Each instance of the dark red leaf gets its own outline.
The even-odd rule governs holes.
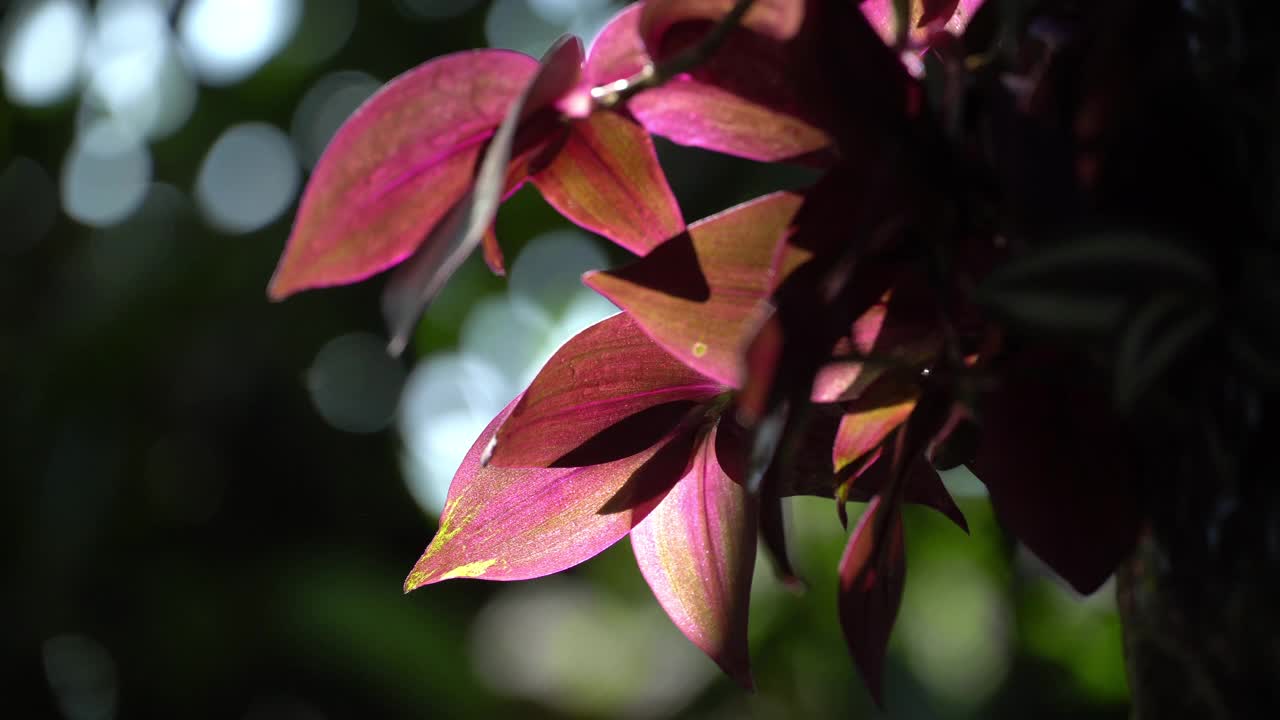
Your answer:
[[[651,52],[657,51],[661,46],[662,35],[673,26],[684,22],[700,20],[719,23],[730,11],[738,0],[645,0],[638,23],[640,35]],[[798,32],[804,17],[805,3],[800,0],[755,0],[739,22],[739,26],[776,40],[789,40]]]
[[[971,469],[987,485],[996,514],[1015,536],[1081,593],[1088,594],[1099,588],[1133,546],[1142,523],[1134,485],[1134,456],[1125,430],[1115,419],[1099,382],[1071,381],[1083,375],[1066,357],[1038,352],[1021,356],[1008,370],[1002,387],[981,399],[982,441]]]
[[[843,631],[853,657],[871,695],[877,704],[882,705],[882,687],[883,667],[890,636],[901,602],[906,572],[905,547],[901,514],[876,496],[869,503],[847,544],[839,565],[838,611]]]

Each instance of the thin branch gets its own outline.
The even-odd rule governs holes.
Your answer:
[[[630,77],[592,88],[591,95],[597,109],[607,109],[615,107],[642,91],[658,87],[677,75],[690,71],[705,62],[718,51],[730,32],[740,25],[742,19],[753,4],[755,0],[737,0],[732,9],[696,44],[661,63],[648,62],[642,69]]]

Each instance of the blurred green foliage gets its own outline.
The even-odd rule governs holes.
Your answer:
[[[326,4],[307,2],[301,29],[284,51],[242,84],[201,89],[195,111],[178,132],[151,147],[160,215],[143,212],[105,231],[82,227],[62,214],[38,244],[0,256],[0,358],[5,546],[4,716],[12,717],[549,717],[821,718],[875,716],[847,656],[834,611],[834,569],[845,538],[830,502],[805,498],[790,505],[796,559],[811,589],[795,597],[776,583],[762,554],[753,601],[752,645],[759,693],[744,696],[661,616],[623,543],[565,576],[511,586],[460,581],[403,596],[400,582],[432,534],[435,520],[417,508],[400,475],[395,431],[348,435],[323,423],[307,394],[305,372],[326,340],[353,331],[380,333],[376,281],[269,303],[264,290],[289,228],[289,213],[259,231],[228,238],[202,223],[189,194],[202,158],[217,135],[236,122],[265,121],[287,130],[300,96],[325,73],[352,68],[384,80],[434,55],[485,45],[485,3],[450,21],[409,20],[390,2],[361,3],[353,34],[339,52],[318,66],[291,62]],[[1118,624],[1108,589],[1081,603],[1006,540],[982,497],[964,499],[971,537],[926,510],[908,515],[910,579],[892,647],[886,694],[890,716],[932,718],[1125,717],[1127,709]],[[689,220],[768,190],[802,183],[810,176],[662,145],[663,157]],[[76,101],[34,111],[0,100],[0,168],[19,155],[33,159],[56,179],[75,133]],[[473,258],[429,313],[417,338],[419,354],[452,347],[469,306],[504,286]],[[534,235],[565,224],[527,188],[502,209],[498,231],[510,258]],[[25,209],[10,204],[9,227]]]

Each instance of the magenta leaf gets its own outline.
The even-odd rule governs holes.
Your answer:
[[[875,702],[882,706],[881,693],[884,661],[890,636],[901,602],[906,572],[905,548],[901,513],[878,495],[872,498],[851,536],[839,564],[838,612],[845,637],[857,666]]]
[[[500,50],[478,50],[436,58],[392,80],[354,113],[338,131],[321,158],[305,190],[288,244],[268,290],[272,299],[280,299],[304,289],[356,282],[399,262],[410,254],[468,190],[477,156],[512,103],[535,72],[536,62],[524,55]]]
[[[659,502],[664,492],[682,473],[686,463],[674,465],[660,458],[666,448],[681,441],[681,433],[673,433],[641,453],[613,462],[578,468],[544,468],[524,469],[483,467],[480,458],[500,425],[518,403],[518,398],[493,420],[471,448],[452,481],[437,534],[406,579],[405,591],[452,578],[478,578],[492,580],[519,580],[545,576],[581,563],[618,541]],[[638,481],[660,486],[647,492],[648,500],[618,512],[600,512],[610,500]]]
[[[747,639],[748,602],[757,541],[757,503],[740,482],[735,481],[722,468],[716,452],[714,427],[697,447],[691,469],[632,531],[631,538],[638,565],[662,607],[685,635],[743,687],[752,688]]]
[[[692,73],[679,75],[658,88],[639,93],[626,104],[633,115],[648,131],[679,143],[768,162],[802,158],[829,147],[831,138],[800,110],[801,102],[786,74],[785,52],[778,41],[742,29],[731,34],[719,53]],[[600,84],[632,76],[650,61],[637,26],[642,9],[638,3],[622,11],[603,30],[592,47],[588,75],[593,83]],[[664,44],[695,42],[709,26],[709,22],[685,23],[664,33]]]
[[[569,137],[552,162],[531,178],[546,200],[564,216],[586,229],[608,238],[640,256],[684,229],[683,218],[656,156],[651,138],[642,127],[614,112],[601,111],[573,122]]]
[[[508,170],[520,125],[535,114],[551,107],[557,99],[572,90],[580,80],[583,52],[580,40],[565,35],[547,52],[533,78],[510,107],[486,150],[471,187],[431,231],[411,257],[389,279],[382,298],[383,313],[392,336],[388,349],[395,355],[403,350],[414,327],[425,308],[466,258],[480,243],[493,222],[508,180]]]
[[[615,439],[614,446],[637,452],[645,442],[670,430],[688,412],[690,403],[706,401],[727,390],[724,386],[686,367],[647,337],[627,314],[618,314],[589,327],[562,346],[544,366],[496,434],[489,464],[507,467],[547,467],[598,438]],[[624,432],[608,433],[615,426],[636,417],[640,425],[623,425]],[[668,405],[677,409],[676,414],[664,412]]]
[[[800,204],[800,196],[789,193],[774,193],[738,206],[690,225],[687,234],[673,238],[633,264],[615,271],[587,273],[583,281],[629,313],[650,337],[685,364],[728,386],[739,387],[744,371],[742,353],[767,308],[767,300],[775,285],[774,262],[790,222]]]

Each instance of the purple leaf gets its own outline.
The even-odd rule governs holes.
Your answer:
[[[496,431],[518,403],[518,398],[493,420],[468,452],[450,486],[439,530],[405,582],[405,591],[452,578],[478,578],[492,580],[519,580],[544,576],[572,567],[603,551],[629,532],[660,501],[666,489],[680,476],[687,463],[672,464],[662,451],[681,444],[683,435],[675,432],[641,453],[613,462],[580,468],[526,469],[483,467],[480,458]],[[648,500],[615,513],[600,512],[605,505],[637,483],[655,486],[647,489]],[[687,441],[679,452],[687,459]]]
[[[553,108],[555,101],[573,89],[580,81],[583,53],[580,41],[576,37],[564,36],[543,57],[537,72],[516,101],[510,105],[502,122],[486,150],[471,187],[434,228],[408,261],[399,267],[388,281],[382,300],[383,313],[392,336],[389,349],[392,354],[400,354],[424,309],[466,258],[477,246],[493,222],[505,187],[519,127],[536,113]]]
[[[321,158],[305,190],[288,244],[268,290],[271,297],[278,300],[304,289],[355,282],[404,260],[468,190],[477,156],[512,103],[535,72],[536,62],[524,55],[500,50],[478,50],[436,58],[392,80],[355,112],[338,131]]]
[[[767,300],[775,285],[774,264],[791,219],[800,205],[801,197],[790,193],[775,193],[738,206],[689,226],[688,234],[673,238],[633,264],[615,271],[587,273],[583,281],[625,310],[656,342],[688,366],[728,386],[739,387],[743,374],[743,350],[767,309]]]
[[[883,666],[890,636],[901,602],[906,572],[905,548],[901,514],[878,495],[872,498],[851,536],[839,564],[838,611],[845,637],[858,668],[875,702],[882,706],[882,689]]]
[[[638,438],[652,439],[670,430],[687,408],[681,407],[676,417],[660,412],[665,405],[705,401],[727,390],[724,386],[686,367],[647,337],[627,314],[618,314],[589,327],[562,346],[545,365],[497,433],[489,464],[508,467],[547,467],[596,438],[610,436],[605,432],[631,417],[645,421],[638,427],[628,426],[617,440],[626,450],[639,451],[639,447],[624,447]]]
[[[731,478],[722,468],[716,456],[714,427],[698,447],[690,471],[676,484],[657,507],[634,528],[630,537],[639,567],[662,607],[685,635],[743,687],[752,688],[747,639],[748,602],[756,548],[757,504],[742,485]]]
[[[642,255],[685,228],[681,212],[659,163],[649,134],[641,127],[618,113],[601,111],[574,122],[568,138],[550,165],[531,178],[546,200],[564,216],[586,229],[606,237],[635,254]]]

